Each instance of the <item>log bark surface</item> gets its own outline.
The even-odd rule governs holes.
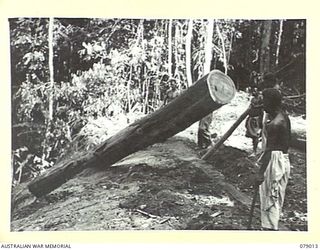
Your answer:
[[[28,186],[29,191],[35,196],[40,197],[51,192],[73,177],[87,168],[94,167],[105,167],[110,166],[123,158],[152,144],[163,141],[188,127],[210,113],[218,109],[223,105],[230,102],[234,97],[236,90],[232,80],[222,72],[217,70],[213,70],[199,80],[187,90],[167,105],[137,121],[127,127],[108,139],[91,152],[77,158],[70,159],[66,162],[60,163],[32,181]]]

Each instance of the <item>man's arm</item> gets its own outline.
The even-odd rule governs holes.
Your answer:
[[[267,143],[266,148],[259,160],[259,163],[260,167],[258,177],[256,182],[259,185],[263,182],[264,178],[264,174],[267,168],[270,161],[271,157],[272,150],[277,149],[278,151],[278,143],[279,133],[285,133],[281,131],[283,127],[281,123],[279,124],[278,125],[277,121],[273,120],[270,124],[266,125],[267,132],[268,134],[267,139]]]

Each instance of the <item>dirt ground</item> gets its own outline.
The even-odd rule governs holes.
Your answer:
[[[19,197],[23,197],[16,201],[12,213],[12,231],[80,230],[168,230],[172,229],[193,230],[246,230],[247,226],[250,205],[253,193],[250,178],[256,170],[250,159],[247,152],[231,147],[226,146],[220,149],[207,163],[199,159],[203,152],[199,151],[195,143],[183,137],[174,137],[163,143],[154,145],[143,151],[139,151],[111,167],[104,169],[88,169],[41,199],[35,199],[25,190],[25,184],[17,187],[13,192]],[[297,151],[291,151],[292,169],[292,176],[288,185],[281,226],[281,230],[307,230],[306,208],[306,177],[305,154]],[[253,223],[253,230],[259,230],[259,202],[257,202]]]
[[[196,142],[197,123],[184,131],[162,143],[156,144],[129,156],[111,167],[103,169],[88,169],[41,199],[34,198],[27,190],[27,183],[20,184],[12,189],[12,210],[11,231],[100,230],[246,230],[249,217],[249,212],[253,195],[252,178],[257,169],[254,165],[255,157],[251,156],[251,140],[245,137],[244,121],[219,150],[207,162],[200,159],[205,152],[198,149]],[[292,167],[291,174],[286,193],[283,214],[280,223],[280,230],[307,231],[307,202],[306,153],[292,148],[289,153]],[[247,107],[249,102],[248,96],[244,93],[238,93],[231,103],[220,108],[214,115],[214,121],[211,125],[211,129],[220,137]],[[93,136],[92,144],[98,143],[127,125],[97,119],[88,129]],[[259,198],[254,211],[253,224],[253,230],[260,230]],[[292,118],[295,129],[305,129],[305,120],[298,118]],[[97,127],[103,128],[108,127],[114,129],[107,134],[104,128],[98,132]]]

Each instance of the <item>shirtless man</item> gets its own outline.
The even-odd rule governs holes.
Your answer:
[[[265,125],[266,133],[266,147],[258,162],[260,165],[260,171],[257,179],[257,183],[260,187],[261,224],[263,229],[268,230],[278,230],[278,224],[284,200],[286,186],[288,182],[290,171],[290,164],[288,155],[288,151],[291,134],[291,129],[290,120],[281,107],[281,102],[282,98],[280,92],[273,88],[268,88],[263,91],[263,107],[269,118]]]
[[[280,87],[279,83],[277,79],[273,73],[267,73],[263,75],[262,82],[257,87],[256,84],[252,86],[257,88],[253,88],[252,94],[253,96],[251,103],[252,108],[246,120],[246,137],[252,138],[253,150],[253,154],[256,155],[257,151],[257,147],[261,136],[262,145],[261,146],[263,152],[266,144],[265,128],[264,123],[269,119],[267,113],[263,112],[262,105],[262,97],[261,92],[263,89],[272,88],[276,89],[280,92]]]
[[[251,101],[251,108],[245,123],[246,131],[246,132],[245,136],[252,139],[253,151],[253,155],[256,155],[259,141],[260,136],[261,138],[262,124],[264,113],[262,107],[262,97],[260,93],[256,90],[255,89],[252,93],[253,97]]]

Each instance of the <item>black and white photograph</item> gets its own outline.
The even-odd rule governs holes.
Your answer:
[[[11,167],[11,203],[10,232],[47,231],[192,230],[277,231],[308,231],[308,221],[306,135],[307,120],[306,97],[306,45],[307,19],[222,19],[213,18],[158,19],[158,18],[8,17],[10,42],[11,98]]]

